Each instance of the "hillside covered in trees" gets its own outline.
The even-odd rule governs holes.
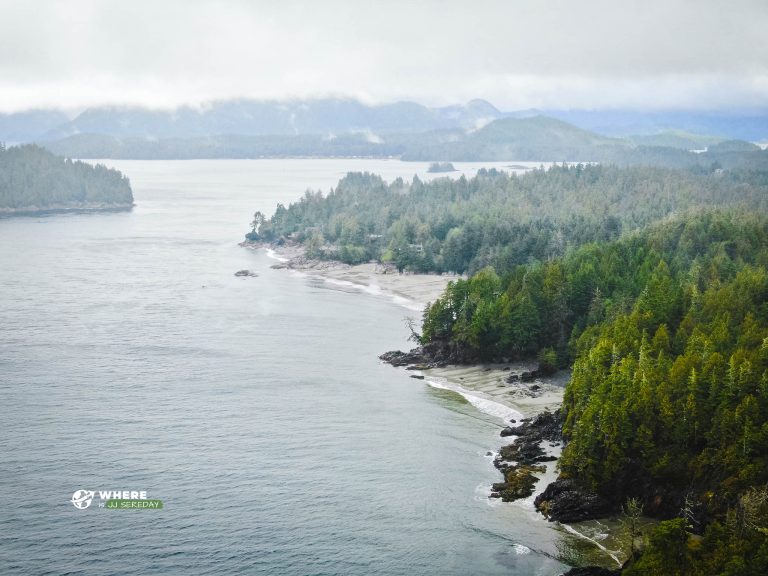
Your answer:
[[[680,171],[645,167],[622,168],[598,165],[557,166],[520,175],[484,169],[471,179],[437,179],[426,183],[416,178],[409,183],[399,179],[389,184],[373,174],[348,174],[329,194],[308,191],[302,199],[286,208],[280,205],[269,221],[258,215],[248,239],[274,241],[290,238],[305,244],[310,257],[339,259],[351,264],[376,259],[394,262],[398,268],[422,272],[475,272],[489,265],[501,273],[531,261],[542,261],[564,254],[569,247],[611,240],[669,215],[704,206],[738,206],[759,211],[768,210],[768,182],[764,175],[745,171],[725,172]]]
[[[42,141],[47,148],[57,154],[81,158],[165,159],[296,157],[397,157],[409,161],[530,161],[553,162],[598,162],[622,165],[648,165],[668,167],[709,169],[713,166],[731,169],[738,168],[768,168],[768,152],[748,142],[738,141],[741,146],[719,149],[716,145],[724,139],[691,135],[683,137],[667,134],[654,137],[620,138],[608,137],[547,116],[506,117],[482,116],[483,107],[466,117],[477,122],[477,126],[455,125],[415,132],[401,128],[395,131],[362,125],[354,129],[350,126],[340,132],[314,129],[296,131],[273,128],[275,132],[243,132],[229,122],[225,132],[203,133],[164,133],[159,136],[141,128],[150,119],[125,119],[126,132],[120,130],[96,131],[87,123],[80,129],[64,135],[59,139]]]
[[[6,148],[0,145],[0,213],[29,212],[49,210],[92,209],[107,209],[130,208],[133,204],[133,197],[129,181],[119,171],[59,157],[35,145]]]
[[[308,192],[300,202],[278,209],[270,220],[257,213],[250,239],[303,242],[311,255],[354,262],[374,258],[394,261],[402,270],[467,272],[472,276],[449,283],[443,295],[425,309],[419,338],[425,355],[437,361],[478,362],[538,357],[543,367],[573,367],[562,407],[565,445],[559,464],[560,478],[536,499],[542,513],[558,518],[557,489],[563,485],[617,512],[632,498],[643,512],[663,521],[648,531],[645,548],[623,571],[627,574],[763,574],[768,567],[768,210],[768,181],[764,172],[648,168],[581,165],[555,167],[519,175],[483,170],[473,179],[385,182],[371,174],[349,174],[329,195]]]
[[[559,465],[562,481],[575,482],[584,493],[595,493],[617,511],[628,498],[638,498],[645,513],[667,520],[651,533],[649,549],[629,574],[759,574],[768,564],[768,429],[768,218],[763,214],[704,212],[667,221],[607,243],[585,245],[560,258],[515,267],[501,277],[488,267],[468,279],[451,283],[443,296],[424,311],[422,343],[434,349],[460,348],[468,361],[538,355],[542,361],[574,366],[565,392],[563,433],[566,443]],[[558,516],[551,498],[545,495],[536,501],[542,511]],[[703,534],[703,540],[689,540],[688,532]]]
[[[624,309],[613,304],[627,289],[612,290],[610,274],[604,297],[593,298],[588,313],[572,333],[573,376],[566,390],[564,435],[569,440],[560,463],[561,476],[574,479],[617,505],[632,496],[640,499],[646,512],[665,518],[682,518],[663,523],[652,533],[649,548],[630,574],[761,574],[768,568],[768,512],[765,487],[768,482],[768,219],[764,216],[722,216],[717,214],[664,226],[626,246],[630,271],[636,274],[635,299],[625,297]],[[703,533],[703,541],[689,540],[686,531]]]

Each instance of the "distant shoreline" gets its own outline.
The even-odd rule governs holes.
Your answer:
[[[387,297],[408,310],[421,313],[426,305],[441,296],[449,282],[463,277],[455,274],[422,274],[400,273],[390,267],[372,262],[355,265],[351,265],[334,260],[307,259],[303,246],[299,244],[272,245],[268,243],[259,243],[243,242],[241,246],[251,249],[264,249],[271,252],[271,257],[278,261],[271,268],[292,270],[321,278],[331,284],[345,285],[373,295],[379,295]]]
[[[535,363],[521,361],[501,364],[448,365],[440,367],[413,365],[399,369],[408,371],[412,378],[421,380],[433,389],[450,391],[460,396],[482,413],[500,420],[499,427],[515,426],[544,412],[557,410],[561,407],[566,383],[570,376],[570,371],[562,370],[550,377],[537,378],[532,381],[509,380],[510,375],[535,369]],[[389,296],[398,304],[410,310],[421,311],[428,302],[432,302],[441,295],[449,281],[459,279],[460,275],[402,274],[375,263],[351,265],[337,261],[306,258],[303,245],[294,243],[278,246],[267,243],[242,242],[241,246],[256,250],[264,249],[277,262],[271,268],[288,270],[321,278],[330,283],[350,286],[371,294]],[[534,474],[540,479],[532,495],[524,500],[533,508],[533,499],[557,478],[556,459],[545,464],[545,471]],[[548,456],[558,459],[562,444],[542,443],[542,448]],[[501,448],[489,448],[488,454],[495,457]]]
[[[74,212],[120,212],[133,210],[135,203],[119,204],[86,203],[75,205],[52,205],[40,207],[34,206],[28,206],[17,208],[0,207],[0,218],[4,217],[23,216],[34,216],[48,214],[56,214]]]
[[[362,292],[388,297],[408,310],[420,313],[426,305],[441,296],[448,283],[464,276],[453,274],[410,274],[388,271],[380,264],[370,263],[351,265],[334,260],[307,259],[303,245],[294,243],[279,246],[261,242],[243,242],[240,246],[255,250],[265,250],[276,262],[271,268],[295,271],[320,278],[334,284],[355,287]],[[432,384],[443,381],[448,384],[447,388],[463,395],[457,388],[464,388],[481,398],[501,404],[528,417],[532,417],[546,409],[553,410],[560,407],[565,383],[562,379],[567,371],[561,371],[551,378],[547,378],[541,389],[530,394],[527,386],[506,386],[500,381],[512,372],[534,369],[534,363],[516,362],[506,364],[451,365],[444,368],[431,368],[418,371]]]

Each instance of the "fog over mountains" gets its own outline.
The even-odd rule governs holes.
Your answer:
[[[347,97],[300,100],[256,100],[238,99],[214,102],[198,107],[185,106],[168,110],[128,106],[108,106],[89,108],[76,115],[59,110],[34,110],[0,115],[0,139],[10,142],[49,141],[84,133],[119,137],[176,138],[231,134],[246,135],[323,135],[331,137],[347,133],[414,133],[432,130],[457,128],[473,130],[502,117],[551,116],[591,131],[610,136],[646,135],[675,130],[726,138],[756,141],[768,140],[768,112],[686,111],[566,110],[530,110],[503,112],[487,101],[475,98],[466,104],[432,108],[406,101],[371,106]]]
[[[701,150],[722,141],[735,140],[750,142],[768,141],[768,113],[675,111],[671,112],[601,110],[526,110],[505,113],[481,98],[460,105],[429,107],[410,101],[371,105],[347,97],[297,100],[257,100],[237,99],[213,102],[199,107],[185,106],[174,109],[152,109],[135,106],[106,106],[87,109],[76,115],[59,110],[36,110],[0,115],[0,141],[15,143],[36,142],[61,155],[80,158],[134,158],[147,159],[293,157],[300,156],[396,156],[408,160],[471,160],[598,161],[686,166],[722,158],[692,156],[691,150]],[[762,155],[752,154],[746,162],[763,161]]]
[[[46,141],[55,140],[83,133],[125,137],[162,138],[181,138],[229,134],[248,135],[323,135],[331,137],[347,133],[411,133],[450,128],[474,129],[505,115],[489,103],[482,100],[473,100],[464,105],[430,108],[410,101],[369,106],[355,99],[323,99],[272,101],[236,100],[216,102],[200,107],[182,107],[172,110],[155,110],[138,107],[108,107],[90,108],[71,119],[58,112],[41,110],[0,116],[0,138],[12,141],[32,139]]]

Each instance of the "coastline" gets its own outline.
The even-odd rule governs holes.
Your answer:
[[[503,454],[517,438],[531,445],[540,446],[541,451],[530,476],[537,478],[532,494],[517,498],[534,508],[534,501],[557,476],[556,466],[562,447],[562,442],[540,438],[517,436],[514,429],[519,427],[523,430],[540,415],[554,413],[561,407],[565,387],[571,372],[563,369],[553,375],[522,379],[518,377],[524,373],[535,374],[536,362],[520,362],[502,363],[434,366],[410,362],[392,365],[405,366],[413,377],[434,388],[449,390],[461,396],[481,412],[498,419],[502,438],[507,437],[507,443],[500,439],[499,444],[488,451],[495,457],[494,463],[504,476],[509,463]],[[272,267],[317,277],[331,284],[350,287],[367,293],[388,297],[408,310],[420,313],[427,304],[440,296],[448,283],[462,277],[458,275],[417,274],[403,274],[376,263],[351,265],[336,261],[311,259],[306,257],[302,245],[293,243],[276,246],[260,243],[243,242],[241,246],[251,249],[265,249],[268,256],[277,261]]]
[[[416,377],[422,377],[427,384],[433,387],[450,390],[460,395],[482,412],[500,419],[500,432],[498,444],[489,450],[494,459],[494,464],[500,471],[503,479],[510,460],[505,457],[505,452],[518,438],[533,446],[539,446],[542,451],[535,464],[541,468],[531,471],[535,485],[530,494],[510,500],[498,495],[497,484],[492,487],[488,497],[501,497],[506,501],[518,501],[527,508],[535,510],[534,501],[558,475],[557,464],[562,448],[562,441],[535,437],[526,438],[524,430],[541,415],[553,414],[561,407],[565,385],[570,377],[570,371],[563,370],[550,377],[537,378],[531,382],[507,381],[511,375],[530,371],[536,366],[532,363],[514,362],[503,364],[452,365],[412,371]]]
[[[529,381],[508,381],[510,375],[533,371],[537,365],[534,361],[520,362],[461,365],[451,364],[439,367],[412,365],[407,368],[413,378],[422,380],[431,387],[450,390],[460,395],[482,412],[499,419],[499,427],[504,428],[535,417],[545,411],[553,412],[561,407],[565,386],[570,376],[570,371],[562,370],[549,377],[538,377]],[[240,246],[255,250],[264,249],[268,256],[277,261],[271,268],[296,272],[316,277],[332,284],[347,286],[372,294],[388,297],[408,310],[421,312],[427,304],[440,296],[449,282],[463,277],[455,274],[411,274],[399,273],[375,263],[351,265],[336,261],[310,259],[305,257],[303,245],[297,244],[286,244],[278,246],[262,243],[243,242]],[[541,491],[550,477],[554,478],[554,465],[548,465],[540,483]],[[546,446],[547,455],[559,455],[560,448]]]
[[[305,257],[303,246],[296,244],[286,244],[282,246],[273,246],[268,244],[243,242],[241,246],[251,249],[265,249],[268,256],[278,261],[271,268],[290,270],[319,278],[330,284],[352,288],[370,294],[384,296],[407,309],[420,314],[428,303],[432,302],[440,296],[449,282],[463,277],[455,274],[417,274],[401,273],[376,263],[368,263],[352,265],[337,261],[309,259]]]
[[[64,204],[60,204],[48,205],[40,207],[36,206],[27,206],[18,208],[0,207],[0,217],[9,216],[32,216],[48,214],[55,214],[71,212],[119,212],[132,210],[135,205],[134,203],[122,203],[118,204],[98,203],[85,203],[76,205]]]
[[[529,382],[506,382],[508,376],[534,370],[536,362],[459,365],[411,369],[411,374],[436,388],[449,389],[461,395],[481,411],[502,419],[507,426],[510,418],[517,420],[534,417],[545,410],[556,411],[562,403],[563,391],[571,372],[563,370],[550,377],[537,378]],[[428,303],[441,296],[448,283],[463,277],[455,274],[402,274],[375,263],[351,265],[336,261],[309,259],[304,256],[304,247],[299,244],[287,244],[276,246],[264,243],[243,242],[240,246],[255,250],[264,249],[268,256],[277,261],[271,268],[293,271],[317,277],[332,284],[345,285],[372,294],[388,297],[409,310],[421,312]]]
[[[492,402],[496,402],[517,412],[518,417],[510,416],[517,420],[534,417],[545,410],[554,411],[561,407],[564,388],[570,376],[570,371],[562,370],[550,377],[538,378],[530,382],[506,382],[507,378],[511,375],[533,370],[537,365],[533,362],[515,362],[503,364],[451,365],[426,369],[420,371],[427,381],[440,384],[445,382],[447,387],[460,393],[464,392]]]
[[[430,368],[413,365],[398,368],[411,372],[414,378],[423,379],[426,384],[436,388],[450,390],[462,396],[480,412],[502,419],[498,443],[486,453],[500,474],[499,480],[487,488],[486,496],[491,507],[503,503],[521,508],[545,520],[554,520],[553,529],[560,531],[586,546],[581,551],[585,565],[583,575],[619,574],[615,570],[622,565],[617,538],[620,530],[611,513],[601,514],[598,518],[572,519],[554,519],[542,512],[537,502],[559,478],[558,463],[563,447],[559,415],[566,383],[570,378],[570,370],[561,370],[551,376],[537,378],[532,381],[522,382],[518,379],[508,382],[509,375],[532,371],[536,366],[536,362],[514,362],[506,364],[451,365]],[[576,497],[581,501],[582,493]]]
[[[495,419],[500,430],[497,443],[489,447],[486,456],[492,460],[500,475],[499,481],[487,486],[488,505],[495,506],[504,502],[539,515],[539,507],[536,502],[558,478],[557,464],[563,447],[559,422],[556,434],[552,434],[553,422],[557,422],[566,384],[570,378],[570,370],[561,370],[549,377],[536,374],[537,362],[521,361],[506,363],[434,365],[410,362],[399,364],[381,359],[433,388],[449,390],[459,395],[481,412]],[[442,294],[448,282],[462,277],[457,275],[401,274],[389,271],[374,263],[351,265],[336,261],[306,259],[302,245],[272,246],[268,244],[243,242],[241,246],[251,249],[265,249],[268,256],[276,261],[272,268],[316,277],[332,284],[345,285],[362,292],[391,298],[397,304],[411,311],[421,312],[427,304]],[[554,528],[588,544],[592,551],[586,552],[596,565],[622,565],[612,546],[611,528],[603,520],[586,520],[554,521]],[[520,470],[523,485],[528,483],[530,491],[524,490],[511,498],[506,497],[521,488],[508,483],[508,473]],[[524,373],[533,377],[519,378]],[[554,519],[545,514],[542,518]]]

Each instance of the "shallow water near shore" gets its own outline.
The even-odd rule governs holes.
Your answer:
[[[380,352],[408,346],[404,317],[413,313],[387,298],[273,270],[267,253],[237,247],[255,209],[271,213],[277,203],[297,199],[307,187],[329,189],[347,170],[369,170],[390,177],[426,176],[427,164],[369,160],[261,160],[257,161],[107,161],[130,176],[137,204],[132,212],[51,215],[0,220],[0,422],[0,573],[372,575],[487,574],[556,575],[565,567],[557,559],[570,536],[555,529],[525,503],[505,504],[487,499],[489,485],[501,478],[486,453],[499,447],[502,420],[480,410],[454,392],[430,386],[378,361]],[[140,510],[76,509],[69,499],[78,490],[145,490],[149,498],[163,500],[163,510]],[[242,269],[253,270],[259,277],[234,277]],[[478,166],[455,164],[470,174]]]

